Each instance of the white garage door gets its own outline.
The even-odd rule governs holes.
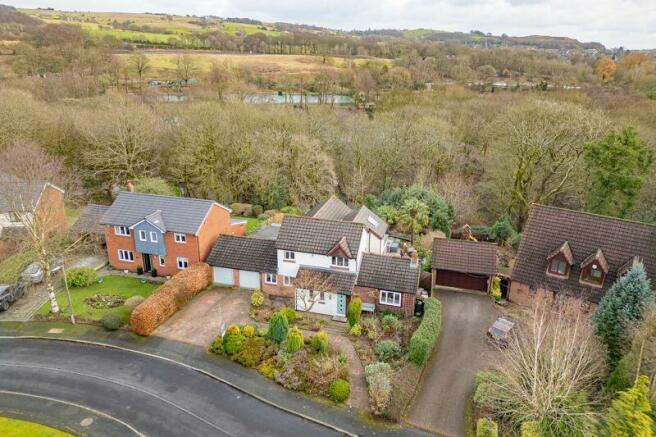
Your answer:
[[[214,283],[221,285],[234,286],[234,279],[233,270],[228,268],[214,267],[213,269],[214,279]]]
[[[257,272],[248,271],[240,270],[239,273],[239,285],[241,288],[256,289],[260,288],[260,274]]]

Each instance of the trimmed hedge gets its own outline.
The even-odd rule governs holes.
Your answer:
[[[179,272],[161,286],[142,303],[134,309],[131,315],[130,324],[133,331],[139,335],[148,336],[162,323],[169,318],[197,294],[211,284],[212,278],[212,269],[207,263],[197,263]]]
[[[438,339],[441,327],[441,302],[435,298],[430,297],[424,300],[424,315],[421,324],[411,337],[409,348],[409,354],[408,359],[415,364],[420,365],[424,364],[428,359]]]
[[[119,329],[123,324],[123,320],[120,314],[113,312],[104,315],[101,320],[101,323],[104,328],[109,331],[114,331]]]
[[[498,427],[497,423],[488,418],[485,417],[478,419],[476,427],[476,437],[498,437]]]

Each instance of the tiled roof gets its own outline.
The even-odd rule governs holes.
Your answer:
[[[411,267],[411,259],[398,257],[365,253],[363,257],[357,281],[357,285],[365,287],[408,293],[416,293],[418,286],[420,274],[420,267]]]
[[[344,219],[345,220],[361,223],[365,225],[377,235],[382,238],[387,231],[388,227],[387,223],[365,206],[363,206],[357,210],[346,216]]]
[[[238,236],[221,235],[218,239],[209,255],[207,259],[207,263],[212,266],[259,272],[277,273],[277,253],[274,240],[261,239]]]
[[[277,239],[280,229],[280,224],[275,223],[263,226],[248,236],[252,237],[250,238],[255,238],[275,240]]]
[[[312,272],[318,274],[327,276],[328,280],[338,293],[349,295],[352,295],[352,290],[357,278],[357,274],[353,273],[337,271],[329,269],[325,269],[306,266],[300,266],[297,277],[303,272]]]
[[[598,302],[602,295],[616,281],[618,272],[635,257],[642,259],[648,275],[656,285],[656,226],[625,220],[558,208],[535,205],[531,211],[521,241],[512,274],[512,280],[536,287],[541,286],[556,292],[561,291],[588,299],[593,302]],[[585,259],[600,249],[609,268],[602,289],[585,286],[579,283],[581,270],[580,265]],[[554,278],[546,274],[548,255],[562,245],[565,240],[569,243],[574,260],[568,279]]]
[[[275,245],[279,249],[325,255],[335,247],[341,239],[345,237],[351,253],[357,254],[360,244],[364,227],[358,223],[311,218],[307,217],[285,216]]]
[[[71,228],[71,231],[78,234],[96,234],[103,235],[104,231],[103,227],[100,223],[102,217],[108,209],[109,206],[94,204],[89,204],[85,209]]]
[[[105,214],[101,222],[103,224],[131,226],[159,210],[161,219],[165,222],[167,231],[191,234],[196,234],[212,206],[217,205],[229,210],[229,209],[211,200],[189,198],[128,192],[121,192]]]
[[[483,275],[494,275],[497,271],[496,261],[497,257],[496,248],[496,244],[485,242],[478,242],[466,240],[443,238],[437,238],[433,240],[432,253],[432,259],[431,268]]]
[[[335,196],[333,195],[324,202],[316,205],[306,214],[307,217],[311,217],[334,220],[342,220],[354,211],[347,206],[347,205]]]

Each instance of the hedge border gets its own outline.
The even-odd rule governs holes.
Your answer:
[[[441,329],[441,302],[437,299],[433,297],[424,299],[424,316],[418,328],[412,335],[409,346],[409,354],[408,359],[415,364],[420,365],[424,364],[428,359],[438,340]]]

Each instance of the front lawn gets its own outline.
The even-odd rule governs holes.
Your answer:
[[[97,294],[104,295],[120,296],[126,299],[133,296],[141,296],[146,298],[159,286],[148,282],[142,283],[140,279],[132,277],[118,276],[107,275],[103,277],[103,283],[95,283],[91,286],[78,288],[70,288],[72,302],[75,316],[88,320],[99,321],[104,314],[115,312],[121,315],[124,322],[128,321],[130,313],[130,309],[124,305],[119,306],[112,308],[94,308],[85,303],[85,299]],[[65,291],[62,291],[57,294],[57,300],[61,309],[64,314],[69,314],[67,298]],[[38,310],[37,315],[46,316],[50,314],[50,302],[48,301]]]
[[[49,437],[66,437],[71,436],[71,434],[49,427],[35,423],[14,419],[0,417],[0,435],[7,437],[26,437],[30,436]]]

